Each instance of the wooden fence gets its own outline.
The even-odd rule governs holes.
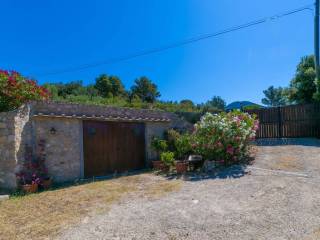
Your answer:
[[[307,104],[303,105],[295,105],[280,107],[267,108],[255,110],[246,111],[252,114],[256,114],[260,122],[260,126],[257,134],[257,138],[283,138],[306,137],[320,137],[320,104]]]

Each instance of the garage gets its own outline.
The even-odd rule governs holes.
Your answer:
[[[84,176],[87,178],[97,176],[103,176],[114,173],[118,173],[141,169],[145,167],[145,127],[144,123],[117,122],[95,121],[83,121],[83,139],[84,161]]]
[[[15,170],[24,169],[30,159],[38,159],[40,152],[46,167],[46,170],[55,183],[63,183],[77,181],[82,179],[132,171],[150,167],[153,160],[158,159],[158,154],[150,147],[153,136],[161,137],[169,128],[182,129],[191,129],[190,124],[173,113],[156,110],[113,107],[81,104],[59,103],[48,101],[31,102],[22,106],[16,111],[0,113],[0,128],[6,131],[0,131],[0,140],[2,139],[0,146],[1,161],[0,182],[0,188],[15,189],[17,185]]]

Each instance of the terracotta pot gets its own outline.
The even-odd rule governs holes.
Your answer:
[[[45,189],[46,190],[51,188],[52,184],[52,180],[50,177],[49,179],[43,180],[41,184],[44,190]]]
[[[163,172],[168,172],[170,170],[170,166],[165,165],[162,161],[160,165],[160,170]]]
[[[182,174],[186,173],[188,169],[188,165],[187,162],[179,161],[181,162],[176,162],[176,168],[177,174]]]
[[[160,170],[161,169],[162,161],[158,160],[154,161],[152,161],[153,165],[153,168],[157,170]]]
[[[28,184],[22,185],[22,188],[25,193],[36,193],[38,190],[38,184],[36,183],[32,184]]]

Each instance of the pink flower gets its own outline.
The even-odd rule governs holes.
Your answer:
[[[255,140],[255,136],[253,136],[249,138],[250,141],[254,141]]]
[[[40,182],[41,182],[39,178],[37,178],[31,182],[33,183],[31,184],[40,184]]]
[[[217,147],[220,148],[224,145],[219,141],[219,142],[216,143]]]
[[[3,74],[7,76],[9,75],[9,72],[5,70],[0,70],[0,74]]]
[[[235,154],[234,153],[234,148],[230,145],[228,145],[227,148],[227,153],[231,155]]]

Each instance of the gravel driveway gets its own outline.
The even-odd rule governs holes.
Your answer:
[[[236,166],[225,171],[216,176],[201,179],[193,178],[186,180],[169,180],[173,181],[183,181],[181,190],[158,198],[149,198],[142,196],[128,196],[119,203],[113,206],[110,211],[106,214],[84,219],[82,224],[61,234],[58,239],[135,239],[139,240],[148,239],[251,239],[264,239],[268,240],[293,239],[305,240],[320,239],[320,141],[312,139],[284,141],[287,145],[280,145],[284,142],[267,141],[259,142],[258,150],[255,163],[246,169]],[[160,177],[149,174],[151,182]]]

